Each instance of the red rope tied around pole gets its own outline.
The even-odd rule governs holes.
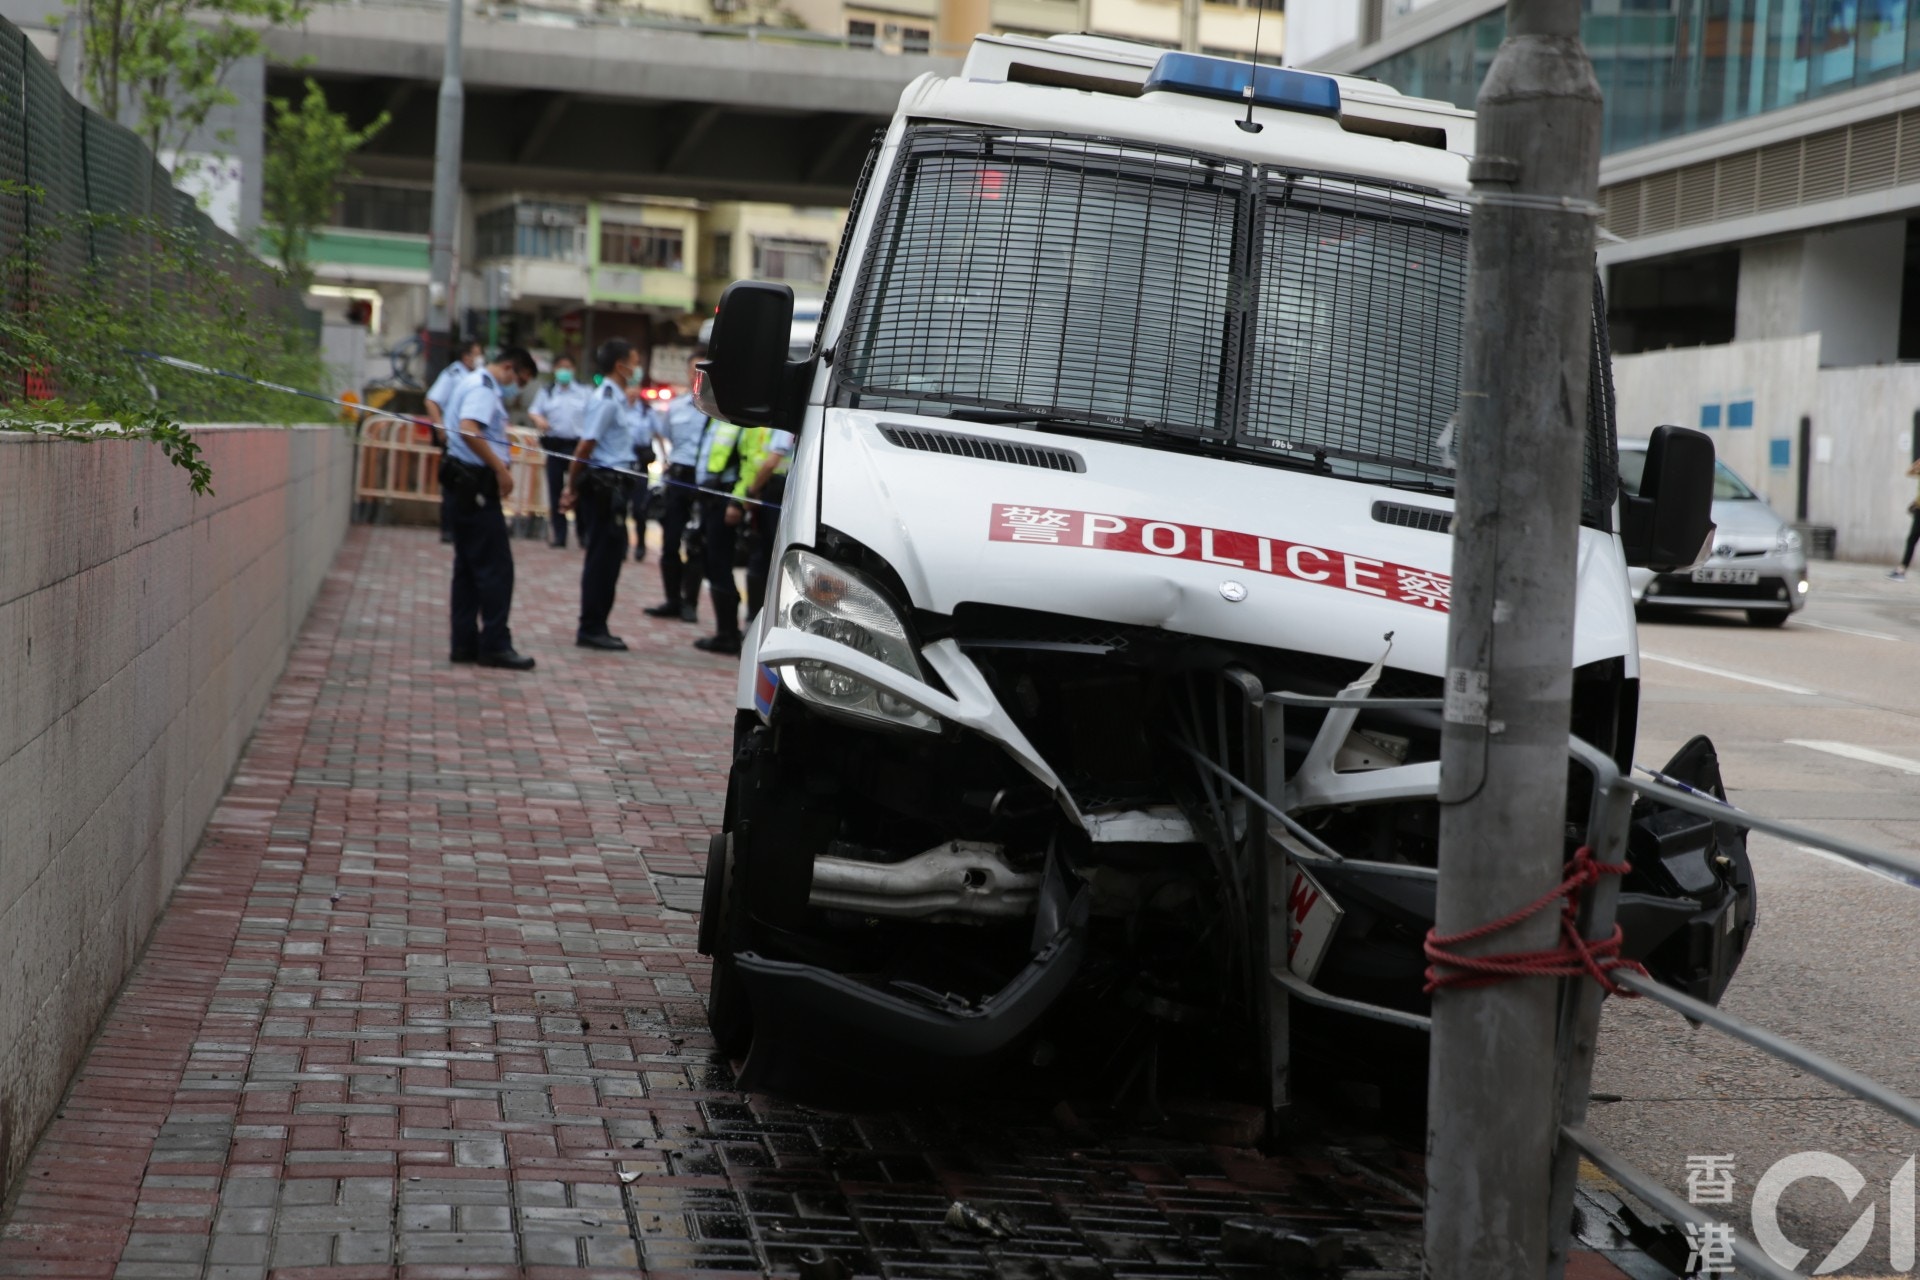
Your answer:
[[[1477,988],[1521,977],[1591,977],[1610,994],[1631,997],[1635,994],[1617,985],[1608,974],[1619,968],[1645,974],[1644,966],[1619,955],[1624,935],[1617,922],[1610,937],[1592,942],[1582,936],[1577,920],[1580,893],[1607,875],[1625,875],[1631,866],[1598,862],[1589,846],[1581,846],[1566,865],[1562,883],[1529,904],[1498,919],[1459,934],[1443,936],[1430,929],[1423,946],[1428,962],[1424,992],[1429,995],[1442,988]],[[1448,948],[1483,939],[1517,925],[1558,900],[1562,900],[1561,920],[1562,946],[1549,950],[1478,955],[1459,955]]]

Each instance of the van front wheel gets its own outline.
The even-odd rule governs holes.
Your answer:
[[[702,915],[699,934],[699,949],[712,958],[712,973],[707,1005],[709,1025],[718,1049],[731,1060],[744,1057],[752,1041],[752,1019],[749,1001],[732,955],[732,934],[727,917],[732,905],[732,833],[715,833],[710,840],[703,890]]]

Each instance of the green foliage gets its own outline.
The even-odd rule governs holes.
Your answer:
[[[542,319],[535,325],[535,345],[557,355],[571,352],[572,341],[556,319]],[[584,359],[590,361],[593,353],[585,353]]]
[[[310,77],[305,82],[305,96],[297,107],[278,97],[270,100],[271,119],[267,131],[263,199],[267,239],[294,286],[303,290],[312,283],[308,247],[313,230],[325,225],[333,210],[338,182],[350,175],[350,156],[386,126],[390,117],[383,111],[366,129],[352,130],[345,116],[330,109],[323,91]]]
[[[137,352],[152,351],[311,391],[324,380],[315,344],[287,308],[289,296],[276,278],[237,246],[131,216],[95,214],[55,219],[40,226],[0,267],[0,429],[75,437],[123,437],[153,440],[172,463],[184,470],[195,493],[211,493],[211,473],[183,422],[311,422],[312,407],[296,397],[143,360]]]
[[[80,19],[85,86],[94,104],[108,118],[129,123],[157,155],[181,149],[216,107],[237,102],[225,80],[235,63],[263,51],[262,26],[294,25],[303,20],[313,0],[64,0]]]

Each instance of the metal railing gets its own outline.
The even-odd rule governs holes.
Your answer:
[[[363,504],[399,500],[438,503],[440,495],[439,470],[441,451],[432,440],[430,430],[409,420],[390,417],[370,416],[361,423],[358,438],[358,464],[356,474],[356,501]]]
[[[1562,1087],[1562,1117],[1550,1207],[1554,1246],[1550,1276],[1557,1280],[1564,1271],[1569,1243],[1572,1202],[1581,1154],[1674,1225],[1723,1230],[1727,1225],[1683,1200],[1586,1132],[1584,1123],[1602,992],[1595,983],[1578,980],[1562,1006],[1578,1015],[1563,1021],[1559,1047]],[[1623,859],[1632,801],[1637,796],[1747,831],[1758,831],[1816,849],[1869,869],[1893,872],[1904,879],[1920,881],[1920,860],[1755,815],[1699,793],[1622,774],[1604,754],[1575,737],[1571,753],[1595,776],[1595,817],[1608,823],[1598,831],[1608,842],[1592,846],[1603,862]],[[1802,1070],[1916,1128],[1920,1128],[1920,1103],[1816,1052],[1707,1003],[1633,972],[1617,971],[1611,976],[1620,986]],[[1583,933],[1591,940],[1612,934],[1618,881],[1608,876],[1590,897],[1590,911],[1582,916]],[[1735,1233],[1732,1248],[1738,1265],[1767,1280],[1790,1280],[1796,1273],[1772,1260],[1751,1241]]]
[[[437,506],[440,500],[439,470],[441,451],[428,427],[411,419],[370,413],[359,424],[356,476],[356,509],[367,519],[382,505],[403,502]],[[544,454],[540,451],[538,433],[526,427],[509,426],[510,466],[514,481],[514,494],[502,504],[504,513],[524,535],[534,533],[533,520],[545,521],[549,514]]]
[[[1724,1231],[1728,1226],[1677,1196],[1588,1133],[1584,1128],[1604,989],[1585,977],[1562,980],[1556,1059],[1559,1124],[1549,1196],[1550,1280],[1562,1280],[1571,1244],[1573,1208],[1582,1156],[1675,1226]],[[1438,881],[1438,869],[1347,859],[1321,841],[1271,797],[1285,794],[1285,716],[1287,707],[1342,712],[1393,709],[1443,710],[1439,698],[1375,698],[1349,693],[1329,697],[1260,690],[1257,685],[1246,688],[1248,707],[1260,716],[1259,750],[1249,749],[1247,760],[1264,774],[1265,793],[1187,744],[1182,747],[1198,766],[1246,799],[1280,830],[1256,833],[1267,847],[1264,882],[1282,889],[1267,899],[1282,912],[1290,861],[1307,866],[1335,864],[1367,872]],[[1741,829],[1783,838],[1920,887],[1920,860],[1755,815],[1702,793],[1625,774],[1604,752],[1570,734],[1569,757],[1593,778],[1585,841],[1599,863],[1624,863],[1634,800],[1640,797]],[[1631,970],[1618,968],[1609,975],[1619,986],[1792,1065],[1920,1129],[1920,1103],[1812,1050]],[[1274,920],[1269,906],[1267,962],[1269,977],[1282,998],[1268,1002],[1272,1097],[1277,1106],[1289,1100],[1288,999],[1397,1026],[1430,1030],[1430,1017],[1322,992],[1291,972],[1284,919]],[[1621,880],[1609,874],[1581,895],[1579,919],[1581,934],[1592,943],[1612,937]],[[1766,1280],[1793,1280],[1794,1274],[1736,1232],[1732,1247],[1737,1264]]]

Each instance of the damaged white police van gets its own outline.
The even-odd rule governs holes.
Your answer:
[[[710,1024],[749,1088],[854,1102],[984,1079],[991,1065],[1069,1072],[1118,1096],[1177,1071],[1258,1094],[1272,1078],[1276,1002],[1291,1002],[1291,1062],[1323,1062],[1345,1079],[1425,1070],[1419,1031],[1354,1016],[1341,1000],[1422,1013],[1422,941],[1433,920],[1440,710],[1446,656],[1452,477],[1447,428],[1459,395],[1472,115],[1364,82],[1086,37],[976,39],[960,76],[915,80],[867,163],[811,352],[791,359],[792,294],[781,286],[740,281],[720,302],[697,395],[716,417],[797,431],[766,604],[744,642],[724,828],[709,854],[699,948],[713,959]],[[1618,496],[1610,375],[1597,295],[1573,687],[1573,731],[1625,769],[1633,762],[1639,672],[1628,565],[1689,565],[1707,538],[1711,446],[1694,432],[1656,430],[1639,495]],[[1620,909],[1630,952],[1675,986],[1718,1000],[1753,927],[1753,880],[1736,830],[1642,806]],[[1719,793],[1712,745],[1698,738],[1665,772]],[[1569,849],[1583,827],[1586,789],[1569,771]],[[1344,691],[1384,703],[1356,710],[1313,703]]]

